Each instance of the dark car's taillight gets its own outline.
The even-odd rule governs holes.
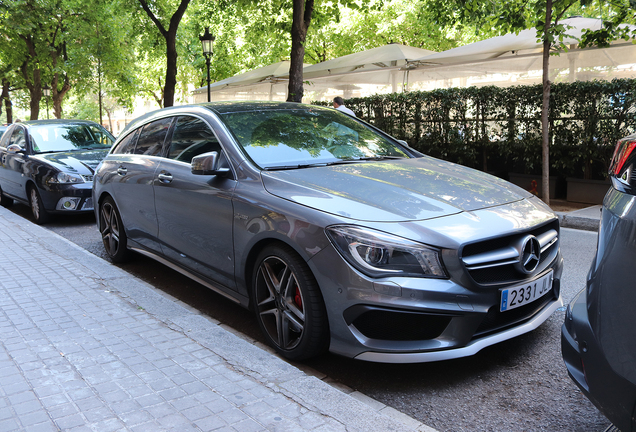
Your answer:
[[[612,159],[610,166],[609,173],[611,175],[620,178],[623,173],[623,168],[628,168],[625,164],[632,154],[633,151],[636,146],[636,136],[630,136],[619,141],[616,146]]]
[[[636,160],[636,135],[632,135],[622,139],[617,144],[612,159],[609,170],[609,174],[613,181],[612,182],[615,188],[623,192],[632,194],[636,193],[636,170],[634,169]]]

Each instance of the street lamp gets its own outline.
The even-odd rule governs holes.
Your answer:
[[[42,90],[45,97],[46,107],[47,115],[47,119],[49,119],[49,111],[48,102],[48,98],[50,95],[50,88],[46,87],[45,86]]]
[[[209,31],[209,27],[206,27],[204,35],[200,36],[199,38],[202,44],[203,53],[206,59],[207,71],[207,88],[208,102],[212,101],[211,100],[210,91],[210,62],[213,52],[213,43],[215,38]]]

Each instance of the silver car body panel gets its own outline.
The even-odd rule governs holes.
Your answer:
[[[293,201],[299,204],[360,221],[385,222],[398,222],[436,218],[464,211],[471,211],[505,204],[532,196],[529,192],[482,172],[428,157],[392,161],[372,162],[297,170],[264,172],[263,183],[270,193]]]

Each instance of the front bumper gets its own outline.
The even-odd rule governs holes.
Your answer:
[[[588,315],[587,300],[587,289],[583,289],[569,305],[566,314],[565,321],[562,327],[561,338],[562,356],[570,376],[575,383],[590,401],[622,432],[636,431],[635,409],[636,401],[636,386],[615,372],[607,360],[606,355],[602,347],[598,342],[591,327]]]
[[[85,213],[94,212],[92,196],[92,182],[77,184],[59,184],[47,185],[45,189],[40,188],[39,192],[45,208],[48,212],[55,213]]]
[[[375,362],[396,363],[411,363],[440,361],[470,356],[489,346],[511,339],[531,331],[535,329],[549,318],[555,310],[563,305],[561,297],[556,300],[551,302],[547,305],[537,314],[522,324],[472,341],[463,347],[439,351],[412,353],[402,353],[372,352],[370,351],[362,353],[355,357],[357,359]]]
[[[499,312],[500,288],[468,289],[451,279],[395,278],[380,281],[368,279],[352,270],[332,248],[326,248],[309,262],[321,288],[329,315],[331,338],[330,350],[335,353],[366,361],[396,363],[413,363],[445,360],[473,355],[484,348],[531,331],[545,321],[555,310],[563,305],[560,295],[560,280],[562,272],[562,257],[558,253],[551,266],[535,276],[535,280],[553,271],[553,286],[550,292],[524,307],[505,312]]]

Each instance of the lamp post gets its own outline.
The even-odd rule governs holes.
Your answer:
[[[42,90],[45,97],[46,106],[47,118],[48,120],[49,118],[49,111],[48,102],[48,98],[50,95],[50,88],[46,87],[45,86]]]
[[[213,52],[213,43],[215,38],[209,31],[209,27],[206,27],[204,35],[200,36],[199,38],[202,44],[203,53],[206,59],[207,71],[207,99],[209,103],[211,101],[210,90],[210,62]]]

